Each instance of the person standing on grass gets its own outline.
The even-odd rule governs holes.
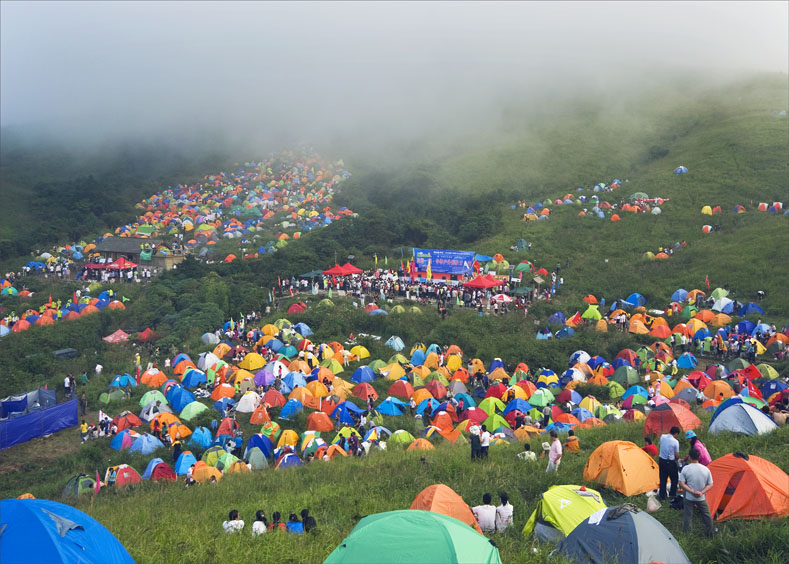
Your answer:
[[[659,498],[663,500],[667,499],[666,490],[666,483],[669,478],[671,480],[670,495],[671,499],[676,496],[678,484],[678,470],[679,444],[677,438],[680,432],[679,427],[675,426],[671,428],[669,433],[661,435],[659,443]]]
[[[481,458],[481,450],[480,429],[477,424],[472,424],[469,428],[471,448],[471,457],[472,461],[477,458]]]
[[[85,417],[87,409],[88,402],[87,397],[85,392],[83,392],[81,397],[80,399],[81,415]]]
[[[711,457],[705,445],[699,440],[694,431],[690,430],[686,432],[685,438],[690,442],[690,450],[697,450],[699,453],[699,463],[704,466],[708,466],[712,461]],[[689,457],[685,457],[684,462],[688,461]]]
[[[480,435],[480,452],[479,457],[487,459],[488,457],[488,452],[491,436],[490,432],[487,430],[486,425],[482,425]]]
[[[700,452],[693,448],[690,452],[690,463],[683,468],[679,478],[679,484],[685,492],[684,501],[684,530],[690,530],[694,508],[698,508],[704,523],[707,537],[712,537],[716,530],[713,526],[712,517],[706,499],[706,493],[713,487],[713,480],[710,470],[699,462]]]
[[[545,473],[552,473],[557,471],[561,461],[563,453],[563,450],[561,442],[556,431],[551,431],[550,434],[552,441],[549,451],[549,462]]]

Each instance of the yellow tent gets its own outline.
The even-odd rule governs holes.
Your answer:
[[[265,366],[265,359],[259,354],[255,352],[251,352],[246,355],[243,360],[239,363],[238,367],[246,370],[255,371],[259,370]]]
[[[292,430],[288,429],[283,431],[277,445],[277,448],[287,445],[291,446],[296,449],[299,439],[298,434]]]
[[[361,345],[357,345],[350,349],[350,353],[354,355],[359,359],[369,358],[370,354],[367,348]]]
[[[458,354],[452,354],[447,357],[446,364],[446,368],[452,373],[453,373],[462,367],[463,363],[462,362],[462,357]]]
[[[266,335],[272,336],[276,336],[279,332],[279,328],[272,324],[267,324],[262,327],[261,331]]]
[[[708,205],[704,205],[701,210],[701,214],[706,215],[713,215],[711,207]]]
[[[399,363],[392,363],[380,369],[380,373],[385,375],[386,379],[391,381],[398,380],[404,376],[405,376],[405,371]]]

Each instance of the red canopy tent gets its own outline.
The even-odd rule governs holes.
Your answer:
[[[345,263],[341,268],[344,270],[345,274],[362,274],[363,270],[349,263]]]
[[[498,281],[492,281],[488,278],[484,276],[479,276],[464,284],[465,287],[479,289],[488,289],[499,285]]]
[[[341,276],[346,274],[345,270],[339,265],[335,265],[335,266],[327,270],[323,271],[323,274],[328,275]]]
[[[128,260],[123,257],[121,257],[106,267],[109,269],[128,269],[135,268],[139,265]]]
[[[129,335],[119,328],[118,330],[104,338],[102,340],[109,343],[119,343],[127,341],[129,339]]]

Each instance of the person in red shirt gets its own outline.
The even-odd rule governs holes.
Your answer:
[[[644,437],[645,446],[641,448],[653,458],[658,455],[658,451],[657,447],[653,444],[651,439],[648,437]]]

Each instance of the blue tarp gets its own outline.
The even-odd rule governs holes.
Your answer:
[[[51,408],[39,410],[7,421],[0,421],[0,449],[5,449],[18,444],[77,425],[78,421],[78,401],[75,399]]]

